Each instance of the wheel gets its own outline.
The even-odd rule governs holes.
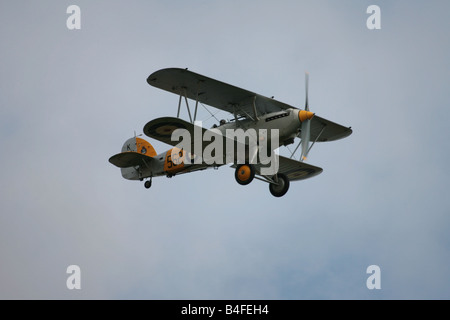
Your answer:
[[[280,197],[284,196],[287,192],[289,188],[289,179],[284,174],[280,173],[278,175],[277,173],[278,180],[278,184],[272,183],[269,184],[269,189],[272,195],[276,197]]]
[[[151,187],[152,183],[152,181],[150,180],[146,180],[148,181],[145,181],[144,185],[146,189],[149,189]]]
[[[255,174],[255,170],[253,165],[249,164],[242,164],[237,166],[235,173],[235,178],[238,183],[242,185],[247,185],[247,184],[251,183],[254,178]]]

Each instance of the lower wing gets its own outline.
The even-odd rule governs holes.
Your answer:
[[[292,159],[282,156],[278,155],[278,166],[277,173],[281,173],[287,176],[290,181],[302,180],[310,178],[322,173],[323,169],[322,168],[311,165]],[[261,175],[261,168],[269,168],[269,165],[255,164],[255,168],[257,172]]]

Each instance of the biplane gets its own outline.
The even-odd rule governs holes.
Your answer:
[[[159,154],[148,141],[136,135],[124,142],[121,152],[109,158],[109,162],[120,168],[124,179],[144,181],[145,188],[151,187],[153,177],[163,176],[172,177],[181,174],[229,165],[235,170],[235,180],[241,185],[247,185],[255,179],[268,183],[271,194],[276,197],[284,196],[289,188],[290,182],[310,178],[322,173],[323,169],[306,163],[307,156],[316,142],[333,141],[347,137],[352,133],[352,129],[315,115],[309,108],[308,95],[309,75],[305,75],[305,107],[301,109],[265,96],[180,68],[169,68],[154,72],[146,79],[149,85],[179,95],[177,116],[157,118],[148,122],[143,129],[144,134],[149,137],[171,145],[171,149]],[[230,113],[231,120],[222,120],[211,128],[204,128],[197,120],[199,103],[225,111]],[[280,147],[295,144],[296,138],[300,139],[290,157],[280,155],[275,151]],[[265,148],[273,162],[263,161],[259,152],[263,145]],[[181,103],[185,103],[189,120],[180,119]],[[229,135],[238,132],[245,136],[241,140],[239,135]],[[195,104],[192,110],[189,104],[189,100]],[[298,160],[296,155],[298,149],[300,153]]]

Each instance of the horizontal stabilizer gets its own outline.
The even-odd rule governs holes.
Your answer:
[[[131,151],[127,151],[129,152],[123,152],[110,157],[109,162],[116,166],[120,168],[134,167],[143,165],[147,165],[148,166],[153,159],[152,157],[139,153]]]

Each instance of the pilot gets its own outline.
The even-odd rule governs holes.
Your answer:
[[[216,128],[225,124],[226,124],[226,122],[223,118],[221,121],[220,119],[219,125],[215,124],[211,127],[213,128]]]

